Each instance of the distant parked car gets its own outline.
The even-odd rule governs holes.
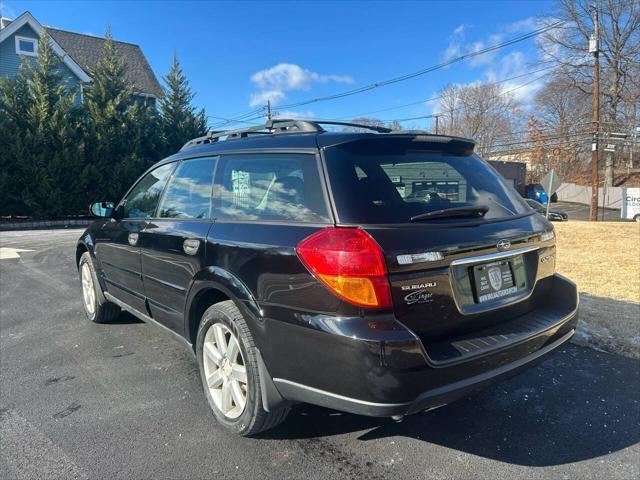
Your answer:
[[[549,197],[542,185],[537,183],[527,185],[525,198],[535,200],[544,205],[549,201]],[[558,201],[557,193],[554,193],[551,197],[551,202],[554,203]]]
[[[546,206],[534,200],[530,199],[526,199],[526,201],[530,206],[541,214],[546,215],[549,220],[554,221],[568,221],[568,214],[564,212],[556,210],[549,210],[548,215]]]

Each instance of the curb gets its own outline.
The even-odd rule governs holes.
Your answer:
[[[30,230],[39,229],[61,229],[73,227],[86,227],[94,220],[88,219],[83,219],[81,220],[65,220],[43,221],[20,222],[4,223],[0,223],[0,231]]]

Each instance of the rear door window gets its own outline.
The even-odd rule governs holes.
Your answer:
[[[329,219],[324,193],[320,182],[316,157],[310,154],[252,154],[222,156],[217,172],[214,190],[214,217],[238,220],[255,220],[327,223]]]
[[[158,218],[187,218],[200,219],[209,218],[213,177],[213,173],[215,166],[215,158],[199,158],[184,161],[179,165],[169,182],[158,209]]]
[[[459,207],[487,206],[489,211],[484,215],[485,220],[503,218],[523,214],[530,211],[518,193],[511,187],[485,162],[474,154],[468,155],[435,152],[379,153],[368,151],[362,153],[344,148],[332,148],[325,153],[330,184],[340,222],[366,224],[408,223],[413,216],[433,211]],[[463,222],[469,218],[431,219],[429,223]]]

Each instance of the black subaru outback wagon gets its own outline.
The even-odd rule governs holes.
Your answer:
[[[553,226],[530,207],[474,150],[473,141],[415,131],[395,133],[381,127],[369,132],[330,132],[320,126],[336,122],[280,120],[250,129],[214,133],[188,142],[180,152],[156,164],[139,179],[117,205],[106,202],[94,204],[91,212],[104,218],[93,223],[77,241],[77,259],[87,317],[96,322],[109,322],[124,310],[175,335],[195,351],[206,398],[221,425],[245,436],[274,427],[285,418],[292,403],[305,402],[359,414],[396,417],[436,408],[542,360],[571,337],[577,322],[578,299],[576,285],[554,272],[556,251]]]

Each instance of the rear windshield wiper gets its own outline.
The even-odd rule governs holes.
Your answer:
[[[441,218],[466,217],[482,217],[489,211],[489,207],[484,205],[475,206],[456,207],[432,211],[410,217],[411,222]]]

